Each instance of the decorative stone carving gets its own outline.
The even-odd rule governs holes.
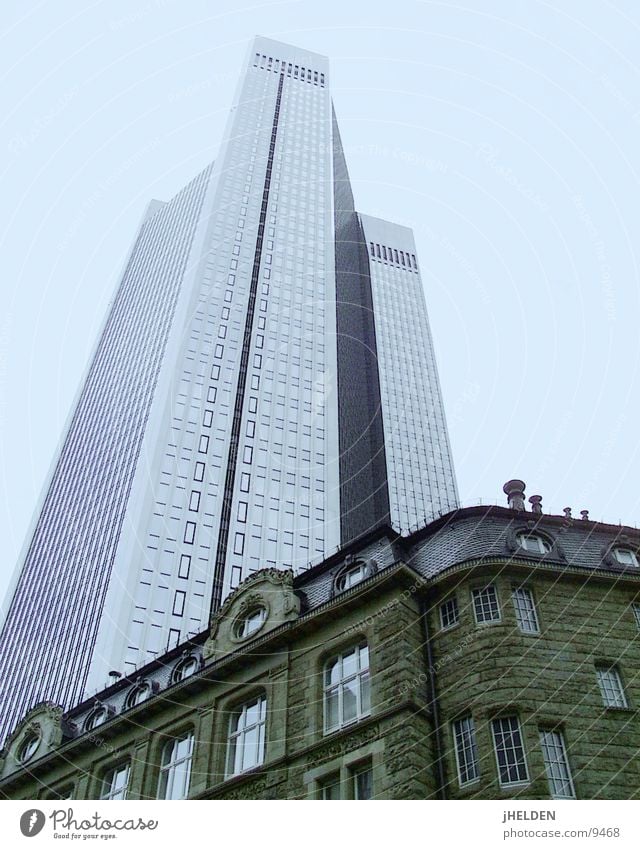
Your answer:
[[[20,751],[25,742],[30,735],[36,735],[40,742],[28,764],[35,762],[43,756],[59,746],[62,742],[64,734],[62,723],[63,708],[51,702],[42,702],[30,710],[8,738],[0,759],[0,779],[17,770],[22,766],[19,760]]]
[[[282,570],[267,568],[252,574],[227,598],[220,609],[212,616],[210,624],[210,635],[204,646],[204,659],[208,660],[220,657],[235,651],[261,637],[267,632],[289,621],[295,620],[300,614],[301,602],[293,587],[293,572],[289,570]],[[244,638],[236,635],[236,628],[241,619],[256,608],[265,608],[265,621],[254,634]]]

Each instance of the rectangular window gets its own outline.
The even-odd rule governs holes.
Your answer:
[[[237,521],[241,523],[246,523],[247,517],[247,512],[248,504],[247,502],[239,501],[237,511]]]
[[[186,594],[184,591],[176,590],[174,598],[172,613],[176,616],[182,616],[184,612],[184,608],[185,604]]]
[[[472,593],[475,617],[478,624],[489,622],[500,621],[500,613],[496,589],[492,584],[482,588],[474,589]]]
[[[230,777],[244,772],[262,764],[265,756],[266,732],[266,698],[263,694],[236,709],[231,716],[228,740],[226,777]]]
[[[351,774],[353,797],[356,800],[371,800],[373,797],[373,774],[371,762],[359,765],[351,770]]]
[[[193,490],[191,492],[189,506],[189,510],[195,512],[199,511],[201,493],[197,491]]]
[[[246,431],[246,436],[252,439],[255,435],[255,420],[247,420]]]
[[[217,395],[217,386],[211,386],[208,388],[207,401],[209,403],[215,403]]]
[[[628,706],[621,679],[617,667],[613,666],[600,666],[596,668],[598,681],[604,705],[608,707],[626,708]]]
[[[217,359],[221,359],[223,355],[224,349],[224,345],[220,343],[218,343],[215,348],[214,353],[214,357]]]
[[[348,725],[370,714],[370,688],[369,655],[367,643],[363,643],[333,658],[326,664],[324,674],[324,725],[326,733]]]
[[[440,604],[440,622],[442,630],[449,628],[458,623],[459,619],[459,613],[457,599],[455,596]]]
[[[493,720],[492,725],[493,738],[500,785],[504,787],[528,782],[528,774],[519,721],[516,716],[508,716]]]
[[[180,559],[178,577],[185,579],[189,578],[190,567],[191,563],[191,555],[182,554]]]
[[[575,794],[562,733],[556,730],[540,729],[540,741],[550,792],[553,798],[575,798]]]
[[[340,800],[340,774],[337,772],[325,777],[318,782],[319,798],[322,800]]]
[[[220,364],[216,364],[212,366],[211,373],[211,379],[215,380],[219,379],[220,371]]]
[[[637,628],[640,632],[640,603],[633,603],[632,608]]]
[[[520,630],[524,633],[535,634],[539,634],[539,625],[532,593],[528,588],[522,587],[514,587],[512,590],[512,597],[516,619]]]
[[[188,521],[185,527],[184,538],[184,542],[188,544],[193,544],[195,536],[196,525],[193,521]]]
[[[251,464],[252,462],[253,450],[252,446],[245,446],[243,453],[243,462],[246,464]]]
[[[455,721],[452,726],[459,783],[461,787],[476,781],[480,778],[474,720],[470,715]]]
[[[199,453],[207,453],[209,444],[209,436],[205,435],[201,435],[199,442],[199,446],[198,449]]]
[[[234,540],[234,554],[238,555],[242,555],[244,552],[244,547],[245,537],[244,533],[236,532]]]
[[[202,482],[204,478],[205,465],[204,462],[199,461],[195,463],[194,476],[194,480],[198,482]]]
[[[171,739],[165,744],[162,753],[158,792],[158,799],[185,799],[188,793],[194,742],[194,737],[192,733],[188,732],[176,738]]]
[[[100,798],[106,800],[124,800],[126,799],[130,768],[128,762],[108,770],[103,779]]]

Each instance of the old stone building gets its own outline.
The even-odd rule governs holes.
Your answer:
[[[255,572],[238,587],[214,617],[210,629],[125,678],[114,671],[107,688],[66,713],[54,704],[37,705],[16,727],[2,753],[0,791],[2,798],[81,799],[215,798],[324,799],[529,798],[637,798],[640,794],[638,706],[640,702],[640,533],[634,529],[564,516],[544,516],[537,496],[526,511],[521,481],[505,485],[510,507],[477,507],[455,510],[407,537],[380,527],[300,576],[271,569]]]

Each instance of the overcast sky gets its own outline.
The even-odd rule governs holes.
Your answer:
[[[465,2],[269,2],[246,5],[216,0],[120,0],[56,3],[4,0],[0,50],[0,532],[0,596],[13,570],[61,432],[144,207],[152,196],[166,200],[214,157],[249,40],[258,33],[330,55],[334,98],[358,208],[415,228],[463,505],[504,502],[501,486],[509,477],[523,477],[529,494],[541,493],[545,511],[589,508],[593,518],[636,525],[640,500],[638,438],[640,333],[638,280],[640,139],[640,10],[635,2],[476,0]]]

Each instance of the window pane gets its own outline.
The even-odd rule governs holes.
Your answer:
[[[453,727],[459,780],[460,786],[473,781],[479,778],[479,771],[474,721],[472,717],[468,717],[454,722]]]
[[[357,800],[371,800],[373,795],[372,778],[372,771],[371,766],[357,771],[354,775],[354,798]]]
[[[528,776],[518,717],[507,717],[494,720],[492,726],[500,783],[504,785],[528,781]]]
[[[353,721],[358,715],[357,690],[357,679],[352,680],[344,683],[342,692],[343,702],[343,722],[346,723]]]
[[[340,778],[339,773],[335,773],[320,782],[320,798],[323,800],[340,800]]]
[[[575,794],[570,773],[564,745],[564,741],[561,733],[556,731],[540,730],[540,737],[542,752],[551,795],[555,798],[575,798]]]
[[[333,689],[326,694],[325,702],[326,720],[326,725],[328,729],[331,729],[339,726],[340,722],[339,717],[339,702],[338,689]]]

